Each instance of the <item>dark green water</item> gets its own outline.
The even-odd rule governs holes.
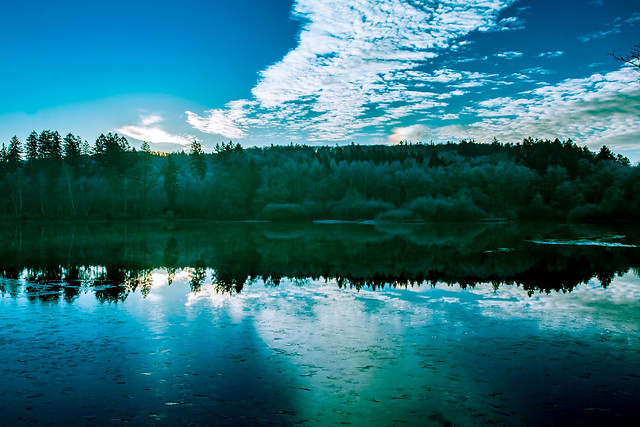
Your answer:
[[[634,425],[640,398],[640,247],[640,229],[534,224],[400,225],[326,224],[212,224],[135,224],[104,226],[35,225],[0,228],[0,329],[0,415],[10,425],[46,424],[217,425],[310,425],[314,424],[391,425]]]

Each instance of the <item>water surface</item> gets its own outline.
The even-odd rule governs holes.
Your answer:
[[[0,229],[3,241],[0,286],[0,396],[5,403],[0,412],[10,424],[33,424],[232,425],[245,424],[306,425],[319,424],[388,425],[500,425],[633,424],[640,401],[640,293],[638,233],[599,227],[507,224],[446,226],[213,224],[203,225],[124,224],[112,226],[25,226]]]

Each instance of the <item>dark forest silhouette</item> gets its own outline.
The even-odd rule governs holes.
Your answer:
[[[132,149],[125,137],[115,134],[100,135],[93,146],[72,133],[62,138],[58,132],[32,132],[23,144],[16,136],[2,149],[0,167],[0,197],[6,201],[0,208],[0,215],[7,219],[113,219],[191,218],[221,220],[315,220],[462,221],[503,218],[509,219],[600,220],[637,220],[640,216],[640,168],[604,146],[597,154],[570,141],[526,139],[516,144],[463,142],[440,144],[416,144],[320,147],[294,145],[244,149],[233,142],[218,144],[213,154],[203,153],[201,145],[194,141],[189,153],[156,153],[145,142],[140,150]]]
[[[558,291],[567,292],[595,277],[605,288],[615,276],[640,267],[637,230],[626,229],[627,236],[610,236],[610,230],[580,226],[573,228],[543,224],[489,224],[391,225],[367,226],[352,224],[245,224],[217,223],[164,228],[156,224],[74,225],[4,227],[0,229],[0,236],[5,243],[0,250],[0,292],[16,296],[24,292],[30,300],[72,302],[82,291],[91,290],[100,302],[123,302],[132,291],[147,294],[151,290],[153,269],[160,269],[167,273],[170,283],[177,271],[187,270],[189,276],[191,291],[198,292],[205,286],[214,286],[218,293],[236,293],[260,278],[269,286],[277,286],[282,280],[335,279],[339,287],[375,289],[389,287],[425,286],[446,283],[464,288],[490,282],[494,286],[519,285],[529,293]],[[588,235],[607,236],[620,246],[551,245],[535,242],[553,237],[571,241]]]

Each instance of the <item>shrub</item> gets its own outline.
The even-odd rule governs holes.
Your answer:
[[[412,220],[419,219],[410,209],[404,209],[394,209],[381,213],[377,215],[376,219],[383,221],[390,221],[395,222],[408,221]]]
[[[480,208],[467,196],[463,195],[455,197],[440,197],[436,198],[430,197],[420,197],[407,204],[407,208],[419,215],[425,220],[430,221],[471,221],[483,218],[487,216],[486,212]]]
[[[375,218],[379,213],[393,209],[393,205],[389,203],[377,200],[354,199],[350,200],[345,199],[341,201],[334,207],[332,212],[335,218],[342,220],[366,220]]]
[[[263,209],[260,218],[271,221],[299,221],[308,219],[309,216],[307,210],[302,206],[298,204],[283,204],[269,203]]]

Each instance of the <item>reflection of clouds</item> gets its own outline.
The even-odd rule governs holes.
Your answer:
[[[144,320],[157,339],[167,335],[176,323],[203,331],[215,330],[223,342],[246,328],[258,334],[261,353],[279,369],[272,374],[294,391],[296,419],[326,424],[345,418],[389,425],[402,414],[410,424],[419,424],[418,418],[437,410],[449,415],[457,422],[453,414],[466,408],[482,408],[495,390],[493,381],[502,376],[495,366],[517,373],[528,371],[527,365],[540,356],[538,341],[553,344],[542,349],[542,355],[555,351],[553,345],[566,342],[565,335],[572,344],[588,341],[612,332],[624,337],[637,337],[640,299],[640,278],[634,274],[617,277],[606,290],[595,281],[580,286],[570,293],[535,294],[529,298],[525,289],[505,285],[494,291],[491,283],[467,289],[439,283],[434,287],[427,285],[405,289],[361,290],[339,288],[335,280],[281,280],[279,287],[260,279],[246,285],[239,294],[218,293],[211,278],[216,276],[210,268],[199,293],[188,292],[191,277],[187,269],[177,274],[172,286],[161,286],[154,291],[162,296],[150,303],[137,293],[125,303]],[[235,349],[220,347],[219,357],[233,358]],[[162,271],[154,271],[160,284],[165,284]],[[472,421],[461,416],[459,423],[465,425]],[[522,347],[523,336],[532,347]],[[268,364],[259,364],[257,368],[267,371]]]
[[[536,320],[541,327],[557,329],[578,330],[591,328],[622,332],[636,332],[640,330],[638,315],[638,306],[640,302],[640,277],[634,274],[627,274],[622,277],[616,277],[606,289],[596,279],[578,286],[569,293],[553,292],[546,294],[535,293],[530,298],[523,289],[512,286],[502,286],[495,293],[491,285],[481,285],[467,291],[482,296],[480,303],[484,316],[511,319],[522,319],[527,318]]]
[[[363,359],[357,353],[349,363],[355,364],[364,363],[366,358],[384,352],[379,345],[388,334],[406,335],[408,328],[419,326],[428,328],[445,318],[454,317],[464,325],[476,325],[478,313],[486,319],[533,322],[541,328],[579,332],[598,330],[626,333],[637,333],[640,329],[638,307],[640,303],[640,277],[630,272],[622,277],[616,277],[606,289],[597,280],[578,286],[571,292],[536,293],[529,297],[526,290],[516,286],[503,285],[496,291],[491,284],[483,284],[467,289],[440,283],[434,287],[426,285],[404,289],[367,290],[340,289],[335,280],[309,280],[302,287],[285,278],[278,287],[265,286],[261,279],[245,287],[240,294],[219,294],[209,280],[199,293],[190,293],[185,304],[188,310],[196,312],[206,306],[229,316],[233,323],[251,320],[259,335],[268,346],[295,359],[301,354],[319,361],[329,354],[343,354],[367,348],[371,352]],[[365,384],[369,377],[363,374],[358,380]],[[184,275],[180,279],[186,287],[189,278]]]

